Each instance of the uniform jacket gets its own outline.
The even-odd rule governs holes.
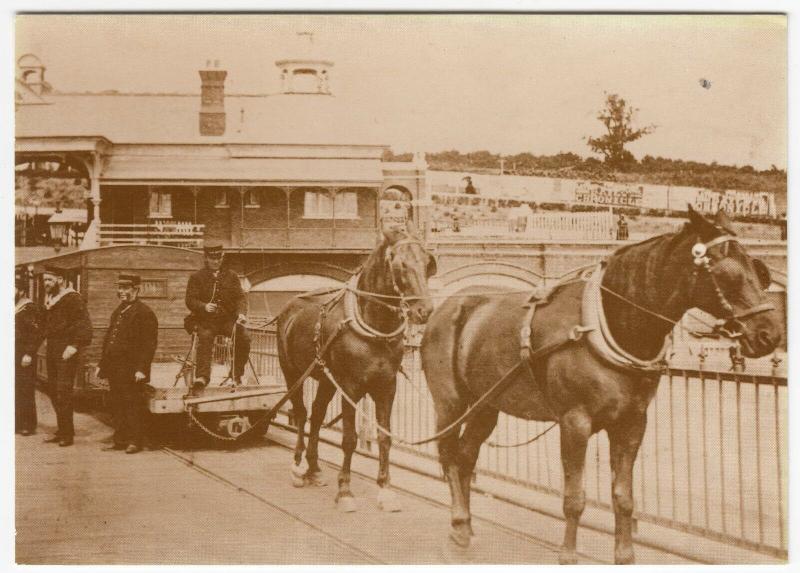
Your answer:
[[[158,323],[155,313],[144,303],[138,299],[130,304],[120,304],[112,314],[109,326],[104,339],[101,359],[99,363],[100,370],[97,377],[106,378],[115,373],[132,376],[137,371],[144,373],[147,381],[150,377],[151,364],[157,347]]]
[[[46,309],[46,319],[45,336],[48,346],[48,352],[56,352],[60,354],[66,346],[72,346],[78,349],[88,345],[92,338],[92,324],[86,307],[80,294],[70,288],[62,290],[57,296],[48,298],[45,302]]]
[[[233,323],[239,314],[245,314],[247,310],[246,298],[236,273],[226,269],[221,269],[215,278],[213,271],[204,268],[191,275],[188,282],[186,297],[186,304],[198,324],[221,323]],[[213,314],[206,312],[205,305],[210,302],[214,302],[219,306],[217,312]]]
[[[15,312],[15,351],[16,365],[19,366],[22,356],[29,355],[34,360],[37,352],[42,341],[44,333],[43,315],[39,306],[28,298],[22,298],[16,303]]]

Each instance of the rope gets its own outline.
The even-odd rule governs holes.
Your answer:
[[[514,448],[523,446],[528,445],[534,442],[546,434],[556,426],[559,422],[553,422],[549,427],[535,436],[525,441],[513,444],[500,444],[490,441],[485,443],[490,447],[497,448]]]
[[[680,322],[648,309],[632,301],[620,294],[602,285],[600,285],[601,290],[607,292],[633,307],[641,311],[660,319],[673,325],[674,325]],[[704,321],[699,319],[701,323]]]
[[[499,444],[493,441],[489,441],[485,442],[487,446],[494,448],[513,448],[527,445],[534,442],[544,435],[557,425],[555,421],[552,425],[542,432],[531,438],[523,442],[512,444]],[[401,363],[399,371],[406,379],[409,383],[414,391],[418,396],[423,394],[422,392],[407,373]],[[331,427],[341,419],[342,415],[341,413],[336,417],[324,426],[326,429]]]

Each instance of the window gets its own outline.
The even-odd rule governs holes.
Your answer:
[[[149,203],[149,218],[172,218],[171,199],[171,192],[167,191],[151,191]]]
[[[332,218],[333,213],[331,197],[327,191],[306,191],[304,197],[304,218],[314,218],[323,219]]]
[[[229,203],[227,189],[217,189],[215,192],[215,207],[220,208],[225,208],[229,207]]]
[[[167,279],[155,278],[151,279],[147,278],[142,278],[140,286],[139,296],[143,298],[168,298],[168,283]]]
[[[243,199],[246,208],[260,208],[260,197],[258,189],[250,189],[245,191]]]
[[[354,191],[342,191],[335,194],[335,205],[330,194],[326,191],[306,191],[304,198],[304,218],[331,219],[331,218],[342,219],[358,219],[358,194]]]

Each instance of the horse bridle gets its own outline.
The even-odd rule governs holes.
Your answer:
[[[720,287],[712,270],[717,263],[727,257],[727,249],[723,254],[723,258],[713,262],[708,255],[709,249],[715,246],[732,242],[736,242],[736,238],[731,235],[723,234],[707,242],[697,241],[692,248],[693,261],[695,266],[694,275],[702,270],[707,274],[714,288],[717,299],[725,314],[722,318],[717,316],[712,333],[719,334],[732,339],[741,337],[745,328],[742,319],[775,309],[774,305],[768,302],[755,305],[737,313],[735,309]],[[693,286],[695,288],[697,280],[695,280]]]

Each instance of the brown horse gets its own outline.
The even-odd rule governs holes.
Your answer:
[[[631,538],[632,494],[632,469],[646,427],[646,412],[660,377],[659,363],[668,333],[687,310],[696,307],[720,319],[713,326],[722,334],[739,339],[744,354],[755,358],[772,352],[781,339],[780,315],[765,300],[764,289],[770,284],[769,273],[763,262],[750,258],[733,236],[730,223],[722,211],[711,221],[690,209],[689,220],[678,233],[667,234],[617,250],[601,269],[577,275],[557,286],[531,311],[525,309],[529,296],[508,293],[496,297],[477,287],[463,290],[438,307],[429,319],[421,347],[423,368],[435,405],[438,430],[454,429],[439,440],[439,457],[452,494],[450,539],[465,548],[472,533],[470,514],[470,480],[481,446],[496,426],[499,411],[524,419],[559,422],[561,431],[561,452],[564,478],[563,509],[567,524],[559,562],[575,564],[577,527],[585,504],[583,477],[587,440],[603,429],[609,436],[613,507],[615,515],[615,563],[633,563],[634,557]],[[586,325],[590,308],[600,309],[610,351],[604,351],[601,343],[594,344],[601,328]],[[474,416],[461,418],[504,375],[509,384],[486,398],[485,407],[474,406]],[[532,360],[525,360],[523,348],[529,344]]]
[[[403,357],[406,316],[414,323],[424,323],[433,309],[426,280],[436,271],[436,261],[418,238],[404,231],[385,232],[382,242],[371,254],[347,288],[336,293],[311,293],[293,298],[278,317],[278,345],[279,361],[288,385],[292,385],[316,360],[322,359],[335,380],[355,404],[368,394],[374,399],[377,423],[388,430],[396,386],[396,377]],[[310,374],[319,382],[311,413],[308,449],[305,458],[307,468],[303,465],[304,431],[307,415],[301,390],[293,395],[292,404],[298,432],[292,472],[294,486],[324,485],[318,463],[319,432],[329,403],[336,389],[319,363]],[[342,399],[343,448],[344,458],[338,481],[337,505],[343,511],[355,511],[356,506],[350,487],[350,465],[357,441],[355,422],[356,411],[347,400]],[[395,494],[390,490],[389,465],[390,436],[379,433],[378,503],[382,510],[400,510]]]

